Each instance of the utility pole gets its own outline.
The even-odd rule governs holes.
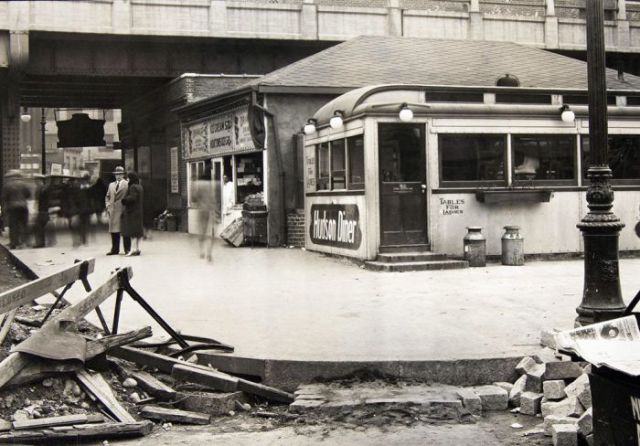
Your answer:
[[[41,108],[41,118],[40,122],[41,128],[41,172],[43,175],[46,174],[46,154],[45,135],[46,121],[45,108]]]
[[[590,181],[586,196],[589,211],[577,226],[582,231],[584,242],[584,285],[582,302],[576,309],[578,314],[576,325],[584,325],[607,320],[622,316],[625,308],[621,295],[619,274],[618,247],[619,232],[625,226],[611,210],[613,205],[614,195],[609,179],[613,176],[608,164],[608,131],[607,98],[605,70],[604,15],[603,0],[586,0],[587,42],[588,95],[589,109],[589,138],[590,154],[589,167],[587,175]]]

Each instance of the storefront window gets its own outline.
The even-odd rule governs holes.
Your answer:
[[[324,143],[317,146],[317,152],[317,169],[318,173],[317,180],[317,190],[329,190],[329,180],[330,176],[329,163],[329,143]]]
[[[236,203],[244,203],[247,196],[258,193],[263,191],[263,154],[261,152],[244,155],[236,155],[235,159],[236,165]]]
[[[608,139],[608,164],[612,171],[612,182],[620,184],[635,184],[640,183],[640,135],[610,135]],[[588,136],[582,136],[581,140],[582,150],[582,169],[583,177],[588,185],[587,175],[587,171],[590,164],[589,155],[590,151],[589,146],[589,140]]]
[[[569,181],[573,184],[576,178],[575,171],[575,145],[576,141],[574,135],[512,135],[512,171],[514,183],[520,182],[543,181],[551,181],[555,183],[559,181]]]
[[[346,188],[346,177],[345,154],[345,140],[340,139],[331,142],[331,182],[333,190]]]
[[[454,186],[474,183],[502,185],[505,179],[505,173],[504,169],[505,161],[506,135],[450,134],[440,134],[439,139],[439,145],[441,165],[441,180],[444,184]]]
[[[348,188],[351,189],[364,189],[365,178],[364,175],[364,141],[362,135],[347,138],[348,162],[349,169]]]

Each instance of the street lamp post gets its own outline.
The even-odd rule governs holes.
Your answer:
[[[588,0],[586,4],[589,125],[590,158],[587,176],[591,181],[586,195],[589,211],[577,226],[582,231],[584,242],[584,285],[582,302],[576,309],[578,315],[576,325],[585,325],[622,316],[625,306],[621,296],[618,259],[618,244],[619,232],[625,226],[612,211],[614,194],[609,181],[612,176],[608,163],[607,97],[605,71],[604,16],[603,0]]]
[[[41,118],[40,122],[41,128],[41,172],[43,175],[46,174],[46,154],[45,137],[46,119],[45,112],[45,108],[41,108]]]

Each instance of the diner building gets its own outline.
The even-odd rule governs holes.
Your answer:
[[[575,226],[586,213],[586,169],[588,165],[587,63],[554,53],[509,42],[465,41],[366,36],[347,41],[229,91],[177,108],[181,132],[179,158],[188,186],[206,171],[222,191],[225,174],[229,180],[230,200],[223,199],[227,222],[241,215],[243,200],[261,198],[268,209],[268,245],[304,243],[307,249],[368,260],[375,259],[382,249],[415,249],[461,257],[467,226],[482,226],[489,256],[500,254],[500,239],[506,225],[519,225],[527,254],[573,253],[581,251],[582,235]],[[620,234],[621,250],[639,250],[640,242],[632,230],[640,216],[640,78],[607,69],[611,168],[616,196],[614,210],[627,226]],[[196,232],[198,208],[188,201],[188,230]]]

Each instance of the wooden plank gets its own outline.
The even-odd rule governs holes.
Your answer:
[[[6,387],[28,384],[26,383],[38,382],[47,377],[58,374],[63,373],[73,372],[84,367],[82,363],[76,360],[62,361],[34,357],[30,357],[27,365],[14,376],[11,380],[6,383]]]
[[[10,330],[12,324],[16,315],[17,309],[16,307],[8,312],[6,316],[3,320],[2,326],[0,330],[0,345],[3,343]]]
[[[2,387],[16,375],[29,363],[29,359],[27,355],[22,353],[12,353],[0,363],[0,387]]]
[[[92,358],[113,348],[147,338],[152,336],[152,328],[148,326],[141,329],[121,334],[106,336],[100,339],[87,341],[86,358],[87,360]]]
[[[147,393],[163,400],[173,400],[176,398],[177,392],[172,388],[150,374],[143,371],[132,371],[128,374],[137,381],[139,386]]]
[[[71,427],[55,427],[48,429],[37,430],[17,431],[6,433],[0,433],[0,444],[33,443],[58,444],[64,442],[77,442],[95,439],[102,441],[107,439],[116,438],[138,437],[148,435],[153,430],[153,422],[149,421],[129,423],[107,423],[97,424],[75,425]]]
[[[192,364],[182,360],[177,359],[167,356],[127,346],[125,347],[118,347],[108,352],[108,355],[133,362],[139,365],[155,368],[164,373],[170,374],[174,365],[178,364],[189,365],[206,370],[212,370],[209,368],[196,364]]]
[[[33,300],[79,279],[81,267],[81,263],[77,263],[63,270],[6,291],[0,294],[0,314],[5,313],[9,311]],[[95,259],[87,259],[88,265],[87,274],[94,272]]]
[[[203,370],[199,368],[195,368],[190,365],[176,364],[173,368],[171,374],[177,380],[190,382],[207,386],[208,387],[225,392],[232,392],[238,389],[238,378],[213,370]]]
[[[140,416],[151,419],[156,420],[174,422],[186,424],[197,424],[202,425],[209,424],[211,416],[207,414],[182,410],[165,408],[157,406],[152,406],[148,405],[142,407],[140,411]]]
[[[76,372],[76,376],[80,382],[90,394],[94,395],[118,421],[129,423],[135,423],[136,421],[122,405],[118,402],[109,385],[100,373],[90,374],[87,370],[83,369]]]
[[[238,386],[238,390],[240,390],[253,395],[256,395],[271,401],[275,401],[289,404],[294,401],[294,395],[275,388],[256,383],[243,379],[239,379]]]
[[[90,417],[86,414],[71,414],[73,415],[68,415],[44,418],[16,421],[13,422],[13,428],[17,430],[37,429],[58,426],[64,426],[78,424],[83,424],[91,422],[96,423],[100,423],[105,421],[103,416],[99,415]]]

